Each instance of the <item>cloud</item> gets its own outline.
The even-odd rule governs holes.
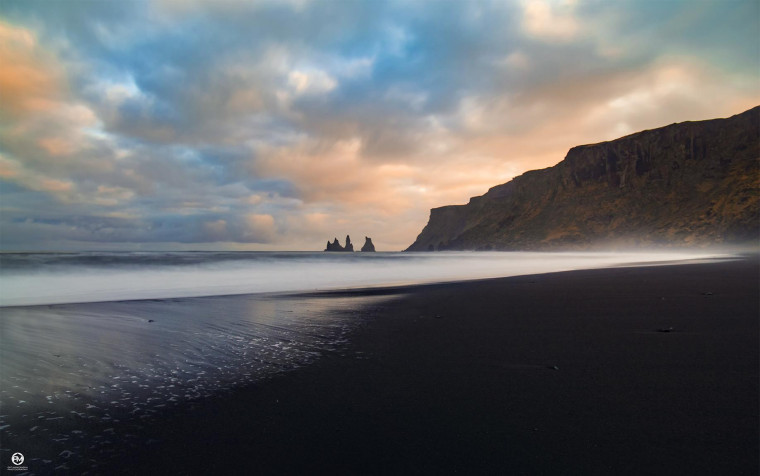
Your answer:
[[[522,27],[527,34],[546,41],[569,41],[576,37],[580,29],[578,20],[574,15],[575,0],[524,0],[523,5],[523,14]]]
[[[0,104],[0,117],[6,120],[17,120],[29,114],[46,112],[53,107],[65,88],[64,79],[58,63],[54,57],[40,45],[35,35],[28,29],[16,26],[0,20],[0,62],[3,66],[0,70],[0,90],[2,97]]]
[[[289,73],[288,78],[288,84],[295,91],[296,95],[309,94],[321,94],[326,93],[336,88],[337,82],[325,72],[320,70],[307,71],[307,72],[296,70]]]
[[[266,214],[249,214],[244,217],[245,228],[243,234],[244,238],[250,242],[257,242],[266,243],[272,240],[275,236],[275,222],[273,216]]]
[[[735,0],[729,9],[717,1],[673,2],[522,1],[433,4],[396,2],[152,2],[10,2],[0,3],[0,61],[6,67],[0,70],[0,202],[3,247],[51,246],[48,236],[75,247],[206,247],[265,249],[321,249],[326,238],[370,235],[380,250],[406,248],[425,223],[430,207],[462,202],[525,171],[555,164],[574,145],[599,141],[677,121],[727,116],[758,104],[758,2]]]

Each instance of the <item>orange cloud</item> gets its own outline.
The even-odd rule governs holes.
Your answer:
[[[0,117],[18,117],[29,113],[44,112],[55,106],[55,99],[59,97],[64,87],[63,75],[53,56],[41,47],[32,31],[0,21],[0,62],[3,66],[0,70]]]
[[[54,157],[59,156],[68,156],[76,150],[77,146],[71,142],[61,137],[47,137],[39,140],[39,144],[49,155]]]
[[[252,213],[243,217],[245,228],[243,232],[243,238],[258,242],[268,242],[272,240],[276,234],[274,216],[267,214],[258,214]]]
[[[58,179],[43,178],[37,182],[36,187],[38,190],[50,192],[67,192],[71,191],[73,187],[73,183],[69,181],[58,180]]]

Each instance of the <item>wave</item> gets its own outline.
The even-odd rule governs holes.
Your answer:
[[[94,253],[7,253],[0,255],[0,306],[11,306],[172,298],[261,293],[302,292],[467,280],[615,266],[625,263],[657,263],[717,257],[713,254],[693,252],[648,252],[606,253],[471,252],[419,253],[371,253],[247,252],[176,252]]]

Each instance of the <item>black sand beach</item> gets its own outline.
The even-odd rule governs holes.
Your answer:
[[[368,292],[400,294],[354,334],[347,350],[311,365],[165,417],[147,431],[157,441],[112,468],[124,473],[163,474],[679,474],[758,474],[758,259],[709,264],[603,269]]]

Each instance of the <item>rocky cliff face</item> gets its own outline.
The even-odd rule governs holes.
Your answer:
[[[574,147],[561,162],[550,168],[528,172],[507,183],[491,188],[484,196],[473,197],[467,205],[432,208],[429,222],[407,251],[455,250],[580,249],[595,246],[680,246],[757,242],[760,220],[760,106],[740,114],[726,119],[679,123],[637,133],[608,142]]]

